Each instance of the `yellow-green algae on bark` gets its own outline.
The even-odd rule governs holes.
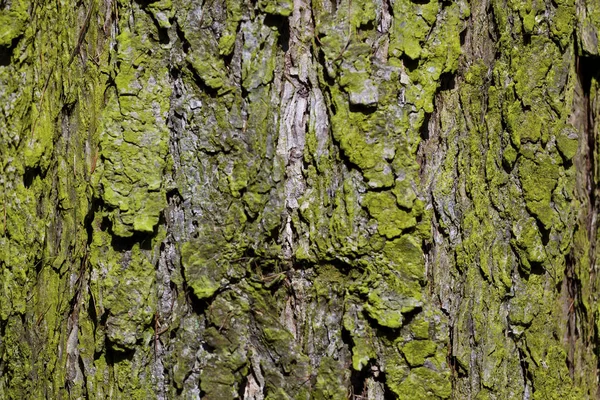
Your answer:
[[[596,143],[595,134],[582,128],[581,112],[582,80],[596,78],[583,76],[578,65],[593,56],[581,44],[582,37],[574,34],[575,23],[583,21],[574,2],[558,2],[549,6],[543,2],[492,2],[492,15],[483,8],[473,8],[473,31],[466,34],[465,41],[469,46],[454,89],[439,95],[428,142],[423,153],[431,167],[428,179],[435,208],[434,241],[439,244],[431,256],[437,289],[441,294],[442,306],[451,316],[452,335],[451,354],[456,376],[453,393],[458,397],[476,394],[481,398],[593,398],[597,391],[597,340],[590,322],[595,319],[597,303],[591,291],[597,284],[589,253],[596,246],[587,239],[588,231],[595,242],[596,226],[586,220],[597,212],[588,199],[587,189],[595,195],[595,185],[586,189],[588,143]],[[495,28],[489,35],[476,35],[491,25]],[[583,118],[593,120],[595,111],[588,110]],[[436,151],[444,153],[446,158],[435,156]]]
[[[27,2],[14,0],[0,5],[0,149],[1,177],[0,252],[0,398],[154,398],[339,399],[362,395],[371,398],[593,398],[597,392],[596,206],[597,165],[595,123],[597,114],[598,7],[592,1],[389,1],[369,0],[149,1]]]

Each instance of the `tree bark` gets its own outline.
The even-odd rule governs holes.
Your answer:
[[[495,399],[598,398],[599,316],[596,250],[598,239],[598,155],[600,6],[594,0],[455,0],[161,0],[43,1],[0,0],[0,161],[1,165],[0,256],[0,398],[405,399]]]

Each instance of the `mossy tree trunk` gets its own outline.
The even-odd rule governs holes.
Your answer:
[[[338,399],[447,398],[466,399],[595,398],[598,394],[599,279],[597,273],[598,150],[600,5],[594,0],[460,0],[456,1],[366,0],[132,0],[44,1],[0,0],[0,284],[0,398],[75,398]]]

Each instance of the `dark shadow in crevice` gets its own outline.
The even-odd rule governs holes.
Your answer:
[[[371,104],[372,105],[362,104],[357,104],[349,103],[349,111],[355,113],[360,113],[366,116],[373,114],[377,109],[377,103]]]
[[[531,371],[529,368],[529,364],[526,359],[526,357],[523,350],[517,345],[518,354],[523,377],[524,381],[525,381],[525,385],[531,385],[532,393],[535,392],[535,388],[533,385],[533,376]],[[516,345],[516,340],[514,340],[514,341]]]
[[[370,360],[368,364],[364,366],[360,371],[357,371],[353,368],[351,368],[350,382],[350,388],[349,386],[351,397],[349,398],[366,398],[366,394],[367,388],[366,386],[367,380],[370,376],[371,372],[371,365],[372,360]],[[348,350],[352,351],[353,345],[353,339],[351,333],[346,329],[342,327],[341,334],[342,342],[347,346]]]
[[[468,32],[468,29],[464,29],[459,33],[459,37],[461,49],[463,47],[466,41],[466,37]]]
[[[352,270],[361,270],[358,268],[356,268],[351,265],[343,260],[341,260],[337,258],[336,258],[326,262],[329,264],[333,266],[337,270],[347,276],[351,273]]]
[[[0,352],[0,376],[6,376],[6,375],[8,371],[8,362],[5,361],[3,356],[4,356],[4,348],[1,354]],[[2,321],[0,318],[0,337],[5,338],[6,338],[6,329],[7,321]]]
[[[107,323],[108,316],[108,312],[105,311],[104,313],[99,316],[99,325],[105,327],[106,327]]]
[[[558,153],[560,154],[562,161],[563,166],[565,170],[566,170],[570,169],[573,165],[573,159],[566,158],[560,151]]]
[[[429,123],[431,119],[432,113],[425,113],[424,118],[424,119],[420,128],[419,129],[419,134],[422,141],[427,141],[430,137],[429,127]]]
[[[435,203],[434,199],[432,199],[433,211],[433,213],[436,223],[435,227],[437,228],[437,232],[441,234],[444,238],[448,239],[450,235],[449,229],[446,227],[442,227],[438,221],[442,221],[442,217]]]
[[[168,29],[160,27],[156,21],[155,21],[157,29],[158,35],[158,40],[161,45],[168,45],[170,42],[170,38],[168,33]]]
[[[371,369],[372,363],[371,361],[366,365],[359,371],[352,369],[350,378],[351,392],[352,398],[356,398],[358,399],[363,398],[367,398],[368,391],[367,384],[367,380],[371,375]]]
[[[267,14],[264,19],[263,23],[264,25],[274,29],[279,33],[277,44],[284,52],[287,52],[289,48],[290,35],[289,18],[283,17],[277,15]]]
[[[122,237],[112,234],[111,245],[114,250],[118,252],[122,252],[131,251],[131,250],[135,244],[139,243],[140,249],[145,250],[152,250],[152,242],[151,240],[155,233],[150,233],[134,232],[132,236],[128,237]]]
[[[567,310],[566,327],[567,356],[565,361],[572,380],[573,379],[575,370],[575,348],[578,337],[577,320],[577,310],[581,300],[581,285],[576,276],[575,268],[577,263],[572,250],[565,258],[565,273],[563,283],[562,292],[566,291]]]
[[[158,226],[163,222],[159,222],[152,233],[140,232],[135,231],[132,236],[126,237],[122,237],[115,234],[113,230],[113,224],[109,217],[104,217],[99,227],[101,231],[108,231],[111,236],[111,247],[118,252],[129,252],[137,242],[141,250],[152,250],[152,238],[157,234]],[[100,200],[96,200],[98,202],[86,217],[93,219],[94,212],[99,211],[101,207]],[[93,228],[90,221],[89,225],[86,222],[86,229],[93,234]],[[88,238],[88,242],[91,238],[91,234]]]
[[[183,387],[180,388],[178,387],[173,388],[175,389],[175,393],[177,396],[177,398],[181,398],[181,397],[183,394]]]
[[[69,137],[68,134],[68,130],[66,133],[67,126],[70,125],[69,118],[73,116],[75,110],[76,100],[69,101],[65,95],[66,94],[61,94],[61,100],[63,104],[61,111],[63,124],[62,137],[64,140],[66,137],[67,141]]]
[[[232,64],[235,53],[233,50],[230,54],[223,55],[220,57],[224,60],[224,64],[227,70],[230,70],[231,64]],[[244,87],[241,84],[240,82],[240,87]]]
[[[10,62],[12,58],[13,48],[11,47],[7,48],[3,47],[0,47],[0,66],[6,66],[10,65]]]
[[[335,87],[336,83],[335,78],[331,77],[327,71],[327,67],[328,63],[325,53],[321,47],[321,43],[319,40],[316,41],[317,49],[313,50],[316,55],[319,64],[322,69],[322,77],[326,85],[322,90],[323,92],[327,91],[330,99],[331,99],[330,87]],[[321,36],[316,38],[319,39],[323,38],[325,36]]]
[[[530,274],[532,275],[536,275],[540,276],[545,274],[546,272],[543,262],[534,262],[530,261]]]
[[[449,72],[445,72],[440,75],[439,81],[440,83],[439,87],[438,92],[443,91],[445,91],[454,90],[456,86],[456,74],[454,73]]]
[[[542,244],[545,246],[549,243],[550,239],[550,229],[545,228],[544,224],[537,218],[535,218],[536,223],[538,230],[540,233]]]
[[[107,364],[113,366],[123,361],[132,361],[136,350],[128,349],[120,350],[116,349],[113,343],[108,339],[106,339],[106,360]]]
[[[185,279],[185,275],[183,270],[181,275],[184,276],[183,289],[185,293],[186,301],[191,308],[194,314],[199,315],[203,315],[208,308],[210,304],[209,302],[216,294],[211,297],[212,298],[206,299],[199,299],[195,294],[192,288],[188,285]]]
[[[208,95],[212,98],[216,98],[219,97],[219,90],[209,87],[199,75],[190,62],[188,62],[188,69],[190,72],[195,83],[200,90]]]
[[[171,67],[169,71],[172,81],[176,81],[180,77],[181,71],[177,65],[171,65]],[[177,90],[180,88],[176,87],[174,89],[174,94],[176,98],[182,97],[181,96],[181,90]]]
[[[584,93],[588,94],[590,93],[592,80],[600,81],[600,69],[598,69],[598,64],[600,61],[600,57],[584,56],[579,55],[576,59],[576,64],[577,73],[581,83]]]
[[[39,177],[43,179],[41,168],[38,166],[34,167],[26,167],[23,176],[23,183],[25,187],[26,188],[30,188],[34,181],[36,177]]]
[[[87,237],[87,246],[91,245],[93,238],[93,223],[96,213],[100,211],[100,200],[94,197],[91,201],[90,207],[84,219],[84,227],[86,231]]]
[[[387,375],[384,371],[379,371],[379,376],[375,377],[375,381],[381,382],[383,384],[384,388],[384,399],[389,400],[395,400],[399,399],[399,397],[396,393],[392,392],[390,388],[387,383]]]
[[[78,362],[79,368],[82,373],[83,377],[83,386],[82,384],[83,390],[83,396],[85,399],[89,399],[88,390],[87,391],[88,386],[88,382],[87,378],[88,374],[86,370],[84,362],[82,357],[81,354],[78,357]]]
[[[87,286],[89,298],[90,299],[88,303],[87,311],[90,318],[94,326],[94,337],[95,335],[96,329],[99,325],[99,317],[97,313],[95,300],[92,292],[91,285],[88,284]]]
[[[514,161],[512,167],[509,162],[509,161],[505,159],[504,155],[501,162],[502,166],[502,167],[505,173],[511,175],[517,160]]]
[[[576,69],[583,93],[582,105],[585,121],[582,122],[585,138],[580,138],[587,141],[587,154],[584,155],[586,163],[588,177],[587,181],[590,211],[587,225],[588,233],[592,247],[590,251],[590,265],[595,265],[595,249],[593,237],[596,230],[596,217],[599,208],[597,192],[598,188],[594,175],[597,168],[596,154],[598,150],[596,130],[596,123],[592,109],[591,87],[593,80],[600,81],[600,70],[597,68],[600,58],[596,57],[592,57],[576,56]],[[577,55],[578,50],[576,46],[575,51]]]
[[[381,186],[377,187],[369,187],[367,191],[370,193],[389,193],[391,186]],[[402,231],[404,232],[412,228],[408,228]],[[406,209],[399,206],[397,207],[400,207],[402,209]]]
[[[326,87],[326,88],[325,92],[328,94],[330,102],[329,109],[329,116],[331,120],[331,117],[336,115],[337,113],[337,108],[333,100],[333,95],[332,97],[331,91],[329,87]],[[334,79],[332,77],[330,81],[334,83]]]
[[[422,312],[422,308],[420,307],[415,307],[414,309],[408,312],[402,314],[403,316],[403,320],[402,325],[405,326],[410,325],[416,316]]]
[[[6,66],[10,65],[10,64],[14,50],[22,36],[21,36],[14,38],[11,43],[9,47],[4,47],[0,46],[0,66]]]
[[[248,373],[242,377],[241,381],[238,388],[238,398],[240,399],[244,399],[245,397],[245,393],[246,387],[248,384],[248,375],[252,373],[251,371],[248,371]]]
[[[175,187],[168,190],[167,189],[166,196],[167,204],[172,207],[175,206],[175,207],[179,206],[184,203],[184,199],[179,190],[177,187]]]
[[[359,29],[365,31],[371,31],[375,29],[376,27],[373,20],[370,20],[363,24],[360,24]]]
[[[500,31],[498,26],[496,22],[497,20],[495,13],[494,7],[494,3],[490,2],[489,1],[486,11],[488,15],[488,27],[489,25],[488,34],[492,41],[492,42],[497,43],[500,37]],[[496,46],[494,60],[500,60],[500,46]]]
[[[370,316],[367,311],[363,309],[362,315],[376,331],[377,333],[377,337],[384,338],[392,343],[398,338],[401,327],[399,328],[392,328],[380,325],[377,320]],[[402,314],[403,321],[404,321],[404,314]],[[402,325],[406,325],[403,322]]]
[[[179,24],[175,23],[176,32],[177,36],[178,37],[182,44],[182,50],[183,50],[185,54],[189,53],[191,46],[188,40],[186,39],[185,34],[181,28]]]
[[[409,72],[412,72],[419,68],[419,59],[414,60],[404,54],[401,57],[403,64]]]

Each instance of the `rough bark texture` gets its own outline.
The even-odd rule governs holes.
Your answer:
[[[0,0],[0,284],[0,398],[381,399],[412,398],[499,399],[598,398],[600,317],[597,268],[598,157],[600,4],[594,0],[272,0],[48,1]]]

